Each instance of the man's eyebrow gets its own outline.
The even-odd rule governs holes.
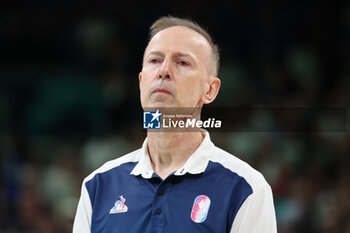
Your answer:
[[[187,53],[177,52],[173,54],[175,55],[173,56],[179,56],[192,58],[190,59],[195,60],[193,56]]]
[[[176,52],[172,55],[175,56],[179,56],[188,57],[192,59],[193,60],[195,60],[195,58],[191,55],[187,53],[180,52]],[[147,56],[148,58],[151,55],[157,55],[163,57],[164,57],[165,54],[163,52],[159,51],[152,51],[148,53]]]
[[[164,57],[164,53],[160,51],[152,51],[150,52],[145,56],[148,57],[152,55],[161,56],[159,57]]]
[[[151,51],[151,52],[147,54],[147,56],[152,55],[164,56],[164,53],[160,51]]]

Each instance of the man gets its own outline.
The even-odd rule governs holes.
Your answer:
[[[276,223],[271,189],[261,174],[239,159],[215,146],[210,140],[209,132],[203,131],[175,132],[149,131],[141,149],[135,151],[107,163],[88,176],[83,182],[80,200],[78,206],[73,229],[74,233],[100,232],[117,233],[180,233],[212,232],[218,233],[235,232],[246,233],[250,232],[269,233],[276,232]],[[142,108],[200,108],[205,104],[211,103],[217,95],[221,83],[217,76],[219,59],[218,50],[209,35],[200,27],[192,21],[171,17],[162,17],[151,26],[149,43],[144,53],[142,72],[138,75]]]

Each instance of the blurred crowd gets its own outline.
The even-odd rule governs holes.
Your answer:
[[[338,107],[344,111],[342,117],[336,116],[330,111],[322,115],[305,118],[287,114],[281,116],[278,122],[273,118],[272,113],[258,108],[250,113],[244,123],[249,125],[249,131],[239,131],[211,132],[211,138],[215,144],[247,162],[263,174],[273,189],[279,233],[350,232],[350,134],[349,130],[350,90],[350,4],[343,4],[341,8],[304,1],[288,1],[283,4],[263,4],[256,1],[248,3],[235,3],[230,7],[219,4],[214,12],[210,6],[203,6],[199,12],[195,1],[187,2],[186,7],[174,6],[152,6],[142,3],[143,11],[116,10],[120,6],[116,3],[81,6],[70,2],[68,7],[53,3],[30,3],[10,7],[2,12],[0,20],[0,106],[0,232],[7,233],[27,232],[32,233],[62,233],[71,232],[72,226],[83,178],[107,161],[141,147],[146,134],[142,127],[142,111],[139,100],[138,78],[149,25],[160,16],[170,14],[181,16],[189,16],[207,28],[219,45],[221,52],[221,65],[219,75],[222,81],[222,86],[214,106],[231,107],[245,107],[266,106],[295,108],[324,107]],[[298,126],[293,132],[279,131],[277,125],[280,121]],[[266,130],[253,129],[258,125],[267,125]],[[239,111],[231,119],[239,120]],[[307,126],[311,123],[315,125],[311,130]]]

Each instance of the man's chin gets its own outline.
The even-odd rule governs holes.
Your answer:
[[[157,103],[147,104],[149,105],[142,107],[145,109],[154,109],[165,108],[163,109],[168,108],[175,108],[179,107],[175,105],[177,104],[172,103],[158,102]]]

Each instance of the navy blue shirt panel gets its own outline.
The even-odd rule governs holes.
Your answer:
[[[209,162],[205,172],[197,175],[187,174],[176,178],[182,180],[175,185],[170,187],[167,205],[166,220],[175,224],[166,224],[172,228],[166,230],[165,232],[224,232],[229,232],[232,226],[233,221],[239,209],[248,196],[252,193],[252,189],[245,179],[239,176],[235,173],[225,168],[220,163]],[[205,195],[210,198],[211,202],[207,218],[203,223],[196,223],[191,220],[190,216],[194,200],[199,195]]]
[[[136,177],[129,174],[136,164],[137,163],[127,163],[103,173],[96,174],[95,177],[86,183],[86,187],[90,197],[92,208],[91,233],[99,232],[100,233],[110,233],[147,232],[145,228],[149,224],[151,215],[152,203],[154,189],[151,184],[140,177]],[[124,204],[128,207],[128,211],[124,213],[110,214],[110,211],[116,201],[118,201],[122,195],[126,200]],[[131,228],[135,231],[130,231]]]
[[[212,232],[219,233],[229,232],[231,228],[233,221],[239,209],[248,196],[252,193],[252,189],[245,179],[228,169],[224,168],[221,164],[210,161],[204,173],[193,175],[188,173],[182,176],[169,175],[163,182],[155,173],[151,179],[145,179],[140,176],[129,175],[137,163],[129,163],[123,164],[106,172],[98,174],[85,184],[90,197],[92,208],[92,219],[91,232],[106,233],[156,233],[160,232],[175,233]],[[205,195],[209,198],[211,202],[206,220],[201,223],[194,223],[191,218],[191,213],[194,200],[198,195]],[[125,198],[125,204],[128,208],[128,211],[124,213],[110,214],[110,210],[121,195]]]

